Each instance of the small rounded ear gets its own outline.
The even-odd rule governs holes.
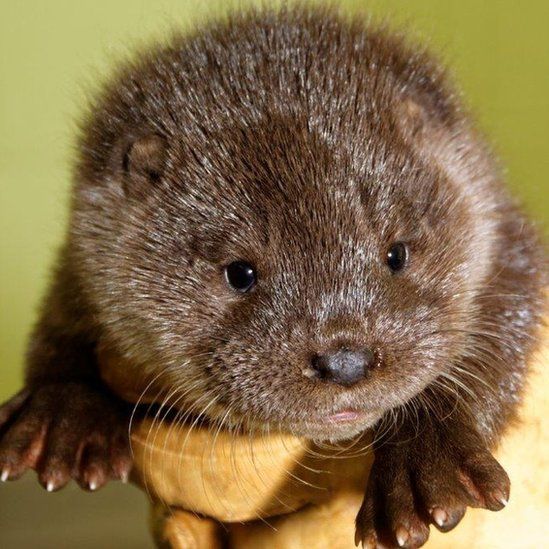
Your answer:
[[[156,133],[139,137],[130,142],[126,149],[122,162],[122,166],[125,173],[132,177],[145,178],[153,182],[159,180],[165,167],[167,148],[167,144],[165,139]]]
[[[421,135],[427,123],[428,114],[423,106],[413,99],[408,97],[398,104],[397,109],[397,121],[403,128],[410,137],[416,137]]]

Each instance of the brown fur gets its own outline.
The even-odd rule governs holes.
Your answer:
[[[89,111],[79,142],[70,228],[53,286],[30,345],[27,381],[31,406],[45,386],[56,383],[62,395],[67,381],[99,387],[94,350],[99,341],[142,368],[143,386],[155,376],[164,396],[182,410],[249,429],[283,429],[309,438],[339,440],[374,427],[378,435],[376,462],[358,525],[360,539],[382,539],[394,545],[399,525],[409,532],[405,547],[421,546],[427,535],[429,504],[446,505],[451,519],[444,527],[455,526],[467,504],[497,508],[508,493],[507,477],[488,452],[515,413],[541,318],[544,257],[534,231],[503,189],[500,173],[436,61],[397,35],[317,8],[234,16],[229,22],[211,25],[192,36],[176,38],[169,47],[153,49],[120,71]],[[377,365],[358,385],[346,387],[305,376],[312,355],[343,347],[376,349]],[[227,284],[222,271],[229,262],[242,259],[255,265],[258,283],[248,294],[236,294]],[[386,251],[395,240],[408,242],[411,262],[403,272],[391,273],[385,262]],[[0,460],[14,477],[21,472],[8,428],[0,447]],[[347,408],[361,411],[360,421],[335,423],[325,418]],[[428,487],[442,474],[455,479],[433,496]],[[400,471],[426,482],[415,487],[394,480]],[[425,513],[409,503],[413,490],[423,490]],[[58,459],[49,464],[42,459],[41,477],[46,484]],[[398,506],[382,502],[396,489]],[[105,470],[96,479],[100,485],[112,474]]]

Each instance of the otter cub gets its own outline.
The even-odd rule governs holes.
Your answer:
[[[236,16],[149,52],[123,67],[88,112],[79,141],[70,227],[52,286],[30,343],[25,389],[0,408],[0,471],[3,480],[15,479],[31,466],[47,490],[57,490],[74,477],[84,488],[95,489],[112,478],[125,478],[131,468],[127,431],[131,407],[116,398],[100,379],[97,363],[98,344],[114,350],[142,371],[143,389],[154,380],[178,408],[217,423],[249,430],[279,429],[314,439],[338,441],[373,429],[375,460],[357,522],[356,539],[370,546],[419,547],[426,541],[431,523],[444,532],[457,525],[468,505],[500,510],[509,498],[509,478],[490,452],[516,412],[541,317],[544,255],[532,228],[504,190],[500,173],[436,61],[398,36],[327,10],[301,8]]]

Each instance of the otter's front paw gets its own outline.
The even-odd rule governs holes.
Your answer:
[[[465,513],[467,507],[483,507],[496,512],[505,506],[509,496],[510,485],[508,475],[490,453],[478,435],[469,432],[464,435],[436,432],[433,427],[430,432],[423,432],[399,444],[386,444],[377,449],[364,501],[357,517],[355,544],[363,543],[366,548],[417,548],[425,544],[429,535],[429,525],[434,524],[440,531],[447,532],[457,525]]]
[[[33,390],[24,390],[0,407],[0,479],[4,481],[18,478],[29,468],[36,469],[41,484],[49,491],[60,489],[73,477],[84,489],[94,490],[102,486],[110,479],[127,479],[131,468],[128,432],[128,413],[124,405],[100,390],[79,383],[48,384]]]

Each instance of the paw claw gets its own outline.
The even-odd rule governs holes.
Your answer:
[[[505,506],[508,504],[509,496],[509,492],[505,493],[501,490],[496,490],[493,495],[494,498],[503,505]]]
[[[498,511],[504,508],[508,505],[508,498],[501,490],[496,490],[491,496],[486,498],[486,502],[487,508],[494,511]]]
[[[397,542],[400,547],[404,547],[410,538],[410,534],[408,530],[403,526],[399,526],[396,531],[395,535]]]
[[[369,547],[362,531],[357,528],[355,532],[354,542],[356,547],[360,546],[363,548]]]
[[[69,473],[60,469],[47,469],[40,472],[38,478],[40,483],[44,488],[48,492],[54,492],[59,490],[65,486],[70,479]]]
[[[94,466],[84,471],[81,477],[80,484],[83,489],[91,491],[95,491],[102,487],[107,483],[109,475],[104,466]]]
[[[439,527],[443,528],[446,524],[448,520],[448,515],[445,510],[439,507],[436,507],[431,510],[431,515],[433,519],[433,520]]]
[[[6,482],[9,478],[10,471],[7,467],[3,469],[1,474],[0,475],[0,481],[2,482]]]
[[[355,546],[360,546],[364,549],[376,549],[378,546],[378,542],[377,537],[374,532],[370,534],[366,537],[359,529],[356,529],[354,538]]]
[[[504,507],[508,505],[508,499],[502,495],[496,497],[497,501],[499,501],[502,505]]]
[[[127,459],[116,459],[112,464],[112,472],[115,479],[119,479],[121,482],[125,483],[129,482],[132,465],[131,461]]]

